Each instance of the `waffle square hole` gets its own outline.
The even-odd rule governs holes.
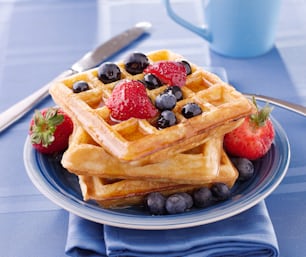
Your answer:
[[[209,88],[210,86],[206,81],[201,75],[201,73],[197,73],[199,74],[195,74],[191,81],[187,79],[187,82],[185,86],[187,88],[193,92],[196,93],[200,91],[202,91]]]
[[[199,146],[194,148],[186,151],[182,153],[188,155],[193,155],[197,154],[199,155],[203,154],[203,146],[201,145]]]
[[[138,139],[142,138],[146,135],[150,134],[153,131],[149,131],[153,128],[152,127],[148,122],[144,120],[143,121],[139,121],[136,119],[132,118],[126,121],[125,121],[113,126],[113,127],[122,137],[128,141],[134,141]],[[145,125],[143,124],[141,123],[145,123]]]
[[[198,95],[198,96],[202,101],[210,103],[212,105],[217,107],[230,101],[231,99],[228,98],[232,98],[228,92],[221,86],[214,86],[214,87],[207,90],[202,93],[203,94]]]

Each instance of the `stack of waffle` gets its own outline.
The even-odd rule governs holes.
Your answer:
[[[85,200],[91,199],[108,208],[127,206],[133,204],[139,204],[148,193],[157,191],[167,195],[177,192],[189,192],[203,186],[209,186],[216,182],[222,182],[232,187],[237,178],[238,174],[223,149],[223,135],[240,125],[245,117],[253,111],[253,105],[241,94],[232,87],[220,80],[217,76],[191,64],[192,73],[187,76],[186,84],[182,87],[183,99],[179,101],[173,110],[177,119],[177,123],[169,128],[157,129],[151,120],[131,118],[120,122],[114,122],[111,118],[110,110],[106,107],[105,102],[110,96],[117,82],[105,84],[98,79],[97,68],[53,83],[50,92],[55,102],[75,120],[75,128],[68,149],[63,155],[62,164],[66,169],[78,175],[81,189]],[[183,60],[183,57],[166,50],[160,50],[146,55],[150,62]],[[184,118],[181,113],[182,106],[190,102],[196,102],[202,109],[202,114],[188,119]],[[142,80],[144,74],[131,75],[125,70],[123,62],[118,62],[121,72],[121,79]],[[74,83],[81,80],[86,81],[91,89],[77,94],[73,92],[72,87]],[[146,92],[154,104],[157,95],[164,91],[167,85]]]

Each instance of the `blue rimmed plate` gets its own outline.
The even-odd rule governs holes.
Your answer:
[[[60,164],[60,156],[55,157],[43,155],[34,150],[28,138],[25,143],[24,152],[24,161],[27,172],[34,185],[49,199],[63,208],[77,215],[89,220],[96,222],[125,228],[144,229],[168,229],[189,227],[207,224],[227,218],[240,213],[252,207],[267,197],[277,187],[284,177],[288,168],[290,160],[290,146],[286,134],[278,122],[272,118],[276,133],[274,142],[269,152],[261,159],[255,162],[255,168],[256,176],[248,181],[243,183],[237,183],[232,189],[232,197],[231,199],[204,209],[196,209],[180,214],[173,215],[153,216],[150,215],[140,207],[132,207],[124,209],[114,210],[105,209],[100,207],[94,202],[87,202],[83,201],[77,178],[76,176],[63,169]]]

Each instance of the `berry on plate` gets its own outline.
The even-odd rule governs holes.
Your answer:
[[[32,145],[36,149],[40,152],[46,154],[51,154],[65,150],[67,148],[68,144],[69,137],[73,130],[73,123],[70,117],[59,108],[47,108],[40,111],[36,110],[32,119],[30,123],[29,133]]]
[[[254,167],[253,163],[249,159],[236,157],[232,157],[231,160],[234,165],[238,171],[239,173],[238,181],[246,181],[250,179],[253,176],[254,172]]]
[[[201,208],[207,207],[213,204],[214,201],[212,193],[209,187],[203,187],[197,190],[193,193],[193,197],[195,206]]]
[[[231,192],[229,188],[226,184],[219,182],[212,184],[211,191],[213,196],[216,201],[224,201],[230,198],[231,194]]]
[[[165,214],[166,210],[165,207],[166,199],[161,193],[157,192],[153,192],[148,195],[146,199],[146,204],[150,213],[154,215],[158,215]]]
[[[186,198],[182,193],[175,193],[171,195],[166,199],[166,203],[165,206],[168,213],[171,214],[182,213],[186,211],[190,205],[190,201],[192,201],[192,198],[191,200]],[[193,202],[191,205],[192,206]]]
[[[110,109],[112,118],[116,120],[121,121],[126,120],[132,117],[142,119],[147,119],[155,117],[157,115],[158,111],[152,103],[150,99],[147,94],[146,89],[143,83],[139,81],[133,80],[121,80],[115,87],[110,98],[106,102],[106,106]]]
[[[186,81],[186,69],[183,63],[182,62],[168,61],[160,61],[150,65],[144,69],[144,73],[147,74],[152,74],[165,84],[167,84],[170,86],[177,86],[181,87],[185,85]]]
[[[230,155],[249,159],[250,160],[254,160],[258,159],[262,157],[267,153],[271,146],[274,139],[275,134],[273,124],[269,117],[272,110],[268,105],[264,106],[261,110],[257,107],[255,99],[252,99],[257,109],[257,112],[245,118],[244,122],[237,128],[225,135],[224,140],[224,148]]]

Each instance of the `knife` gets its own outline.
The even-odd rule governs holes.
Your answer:
[[[151,27],[151,24],[147,22],[139,22],[129,29],[117,35],[104,43],[93,50],[85,54],[82,58],[72,65],[70,69],[64,72],[59,75],[49,83],[44,86],[32,94],[9,108],[5,111],[0,114],[0,133],[22,117],[29,111],[37,104],[42,100],[46,98],[49,94],[49,88],[52,82],[59,79],[63,78],[76,73],[82,72],[95,67],[102,63],[105,60],[121,50],[137,39],[141,37],[144,33],[148,32]]]

